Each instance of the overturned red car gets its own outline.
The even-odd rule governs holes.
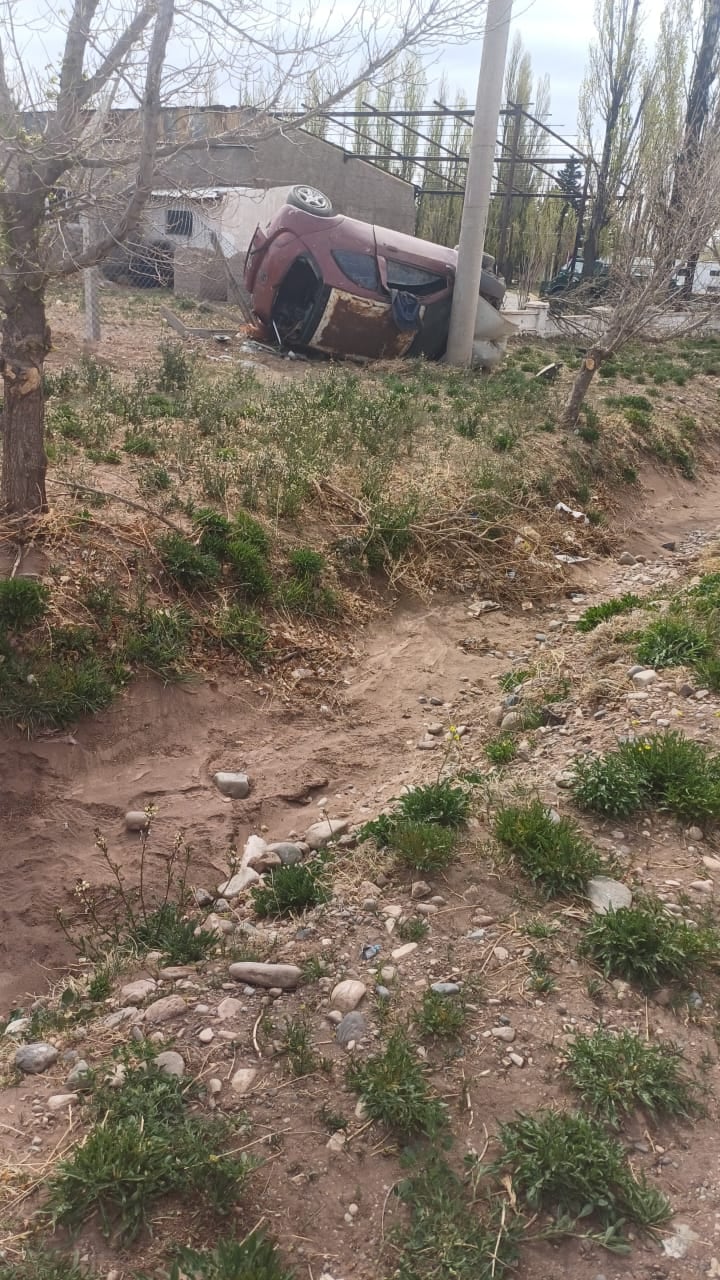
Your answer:
[[[323,353],[379,359],[406,355],[440,359],[446,348],[457,259],[456,250],[335,213],[327,196],[311,186],[294,186],[288,194],[287,201],[265,228],[257,227],[246,258],[244,277],[255,315],[281,345],[315,349]],[[505,280],[495,273],[494,259],[484,256],[480,297],[498,311],[505,294]]]

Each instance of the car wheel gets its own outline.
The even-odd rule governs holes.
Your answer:
[[[333,209],[331,201],[325,194],[315,187],[307,185],[296,185],[288,192],[287,203],[292,206],[321,217],[328,217],[333,216]]]

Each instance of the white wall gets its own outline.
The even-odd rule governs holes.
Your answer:
[[[246,252],[258,223],[263,225],[269,221],[284,203],[291,183],[262,190],[248,187],[223,193],[216,200],[193,199],[191,195],[174,197],[170,196],[155,197],[146,210],[143,221],[143,235],[153,238],[166,238],[176,245],[212,250],[212,232],[217,234],[226,257]],[[167,234],[167,211],[171,209],[186,209],[193,214],[193,234],[189,236]]]

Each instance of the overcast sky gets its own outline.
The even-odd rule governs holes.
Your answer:
[[[534,76],[549,74],[551,83],[551,126],[563,135],[574,136],[576,128],[578,92],[586,64],[588,46],[593,37],[594,0],[515,0],[512,32],[519,31],[532,58]],[[56,62],[61,41],[62,23],[55,24],[48,14],[57,11],[53,0],[22,0],[15,8],[19,42],[37,69]],[[446,74],[452,95],[459,89],[474,103],[480,59],[480,41],[474,44],[439,51],[428,71],[431,94],[442,73]],[[648,44],[652,44],[657,33],[659,16],[666,0],[643,0],[644,32]],[[40,14],[45,15],[46,22],[36,22]],[[272,10],[272,0],[268,0],[268,9]]]
[[[576,130],[578,93],[585,69],[588,47],[593,37],[594,0],[515,0],[513,8],[514,16],[511,35],[518,30],[532,58],[534,76],[549,74],[551,83],[551,127],[564,135],[573,136]],[[475,46],[449,50],[442,62],[452,87],[462,89],[470,101],[474,102],[480,58],[480,43]],[[664,0],[643,0],[646,17],[644,32],[649,44],[654,43]]]

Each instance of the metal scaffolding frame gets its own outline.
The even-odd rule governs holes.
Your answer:
[[[317,111],[316,116],[331,127],[327,139],[341,148],[347,162],[357,159],[389,172],[411,166],[416,199],[425,196],[454,199],[464,194],[465,182],[458,171],[466,171],[468,157],[450,145],[444,122],[457,122],[471,128],[474,118],[474,107],[456,108],[434,99],[433,106],[416,109],[380,109],[365,101],[360,108]],[[588,201],[591,158],[521,104],[509,102],[501,111],[501,118],[512,118],[509,141],[497,138],[493,198],[502,202],[499,224],[498,262],[502,265],[506,255],[514,200],[550,199],[568,202],[568,196],[558,189],[548,189],[548,183],[556,183],[556,170],[575,157],[583,166],[584,186],[577,208],[577,231],[572,258],[574,263],[579,251]],[[431,150],[404,150],[378,143],[378,138],[368,131],[370,121],[387,120],[403,130],[404,140],[410,135]],[[529,156],[519,153],[523,119],[528,121],[556,145],[550,154],[544,151]],[[517,181],[518,169],[529,168],[542,175],[546,185],[542,191],[525,189]],[[276,112],[277,118],[288,123],[308,119],[306,110]],[[443,120],[440,138],[429,135],[427,121]],[[428,186],[428,178],[437,180],[437,186]],[[401,172],[395,176],[406,181]],[[362,143],[371,148],[365,152]]]

